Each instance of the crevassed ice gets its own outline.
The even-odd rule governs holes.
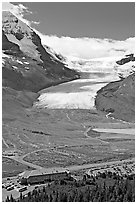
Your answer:
[[[61,89],[59,92],[52,92],[42,93],[38,99],[39,101],[34,105],[41,107],[46,107],[52,109],[94,109],[94,99],[96,95],[97,90],[106,85],[106,83],[103,83],[99,84],[92,84],[91,86],[82,86],[78,87],[77,91],[74,91],[72,86],[72,90],[70,89],[68,93],[66,85],[65,88],[62,84]],[[70,84],[70,83],[68,83],[68,87]],[[48,92],[50,90],[49,88]],[[70,82],[72,83],[74,82]],[[82,84],[84,85],[84,83]],[[62,93],[61,91],[62,89]]]

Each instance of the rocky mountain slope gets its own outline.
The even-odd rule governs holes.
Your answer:
[[[129,76],[125,76],[124,71],[125,65],[127,66],[125,67],[130,67],[131,64],[130,63],[136,60],[135,59],[133,54],[126,56],[127,57],[120,59],[122,60],[117,61],[117,64],[124,67],[120,68],[123,70],[123,76],[121,72],[121,76],[120,74],[121,80],[114,82],[112,82],[107,85],[97,92],[96,100],[95,101],[96,108],[107,113],[109,116],[117,118],[123,120],[133,122],[135,121],[135,75],[134,70],[131,69],[129,73]],[[129,66],[128,64],[129,62]]]
[[[71,70],[65,66],[59,58],[49,53],[49,49],[47,49],[42,46],[40,37],[35,33],[33,29],[28,26],[11,13],[6,11],[2,12],[2,39],[3,61],[3,67],[2,71],[3,75],[3,86],[9,87],[18,90],[26,90],[36,92],[43,88],[56,84],[67,81],[72,80],[80,76],[73,70]]]

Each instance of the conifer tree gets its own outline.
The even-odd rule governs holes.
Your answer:
[[[5,202],[10,202],[9,196],[8,195]]]
[[[14,200],[12,194],[11,194],[10,198],[10,202],[14,202]]]

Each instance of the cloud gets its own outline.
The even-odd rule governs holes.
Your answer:
[[[3,2],[2,5],[2,10],[5,11],[9,11],[19,18],[19,19],[25,23],[30,26],[31,24],[31,22],[24,18],[24,14],[28,14],[27,13],[31,14],[32,12],[28,10],[29,9],[22,4],[14,5],[11,3],[7,2]]]
[[[65,56],[72,56],[78,58],[87,59],[103,57],[116,56],[118,56],[131,53],[135,51],[135,38],[129,38],[123,41],[114,40],[110,39],[86,38],[75,38],[67,37],[61,36],[63,37],[51,36],[45,35],[37,31],[35,31],[39,34],[40,38],[41,36],[42,44],[47,45],[53,48],[56,52],[60,53]]]
[[[42,44],[47,45],[52,48],[58,53],[60,53],[65,56],[69,57],[85,59],[97,58],[101,57],[118,56],[125,54],[128,54],[135,51],[135,38],[129,38],[125,40],[121,41],[110,39],[89,38],[85,37],[81,38],[74,38],[66,36],[59,37],[55,36],[50,36],[43,34],[40,32],[34,29],[37,34],[41,37],[42,43]],[[24,18],[24,14],[28,14],[26,13],[32,14],[32,12],[26,7],[22,4],[20,3],[17,5],[13,5],[12,3],[4,2],[2,4],[2,10],[10,11],[26,24],[30,26],[33,24],[38,24],[41,22],[32,21],[28,21],[28,20]]]

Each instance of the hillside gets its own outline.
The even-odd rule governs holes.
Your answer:
[[[130,75],[126,77],[125,76],[124,74],[121,74],[120,75],[121,80],[114,82],[112,82],[107,85],[98,91],[97,94],[95,101],[96,108],[109,114],[109,116],[123,120],[131,122],[134,122],[135,120],[135,74],[133,70],[130,70]],[[134,55],[130,55],[125,58],[123,58],[119,61],[117,61],[117,64],[128,67],[129,66],[128,63],[132,62],[130,61],[135,61],[135,58],[132,56]],[[123,73],[124,73],[124,67],[123,69]]]

